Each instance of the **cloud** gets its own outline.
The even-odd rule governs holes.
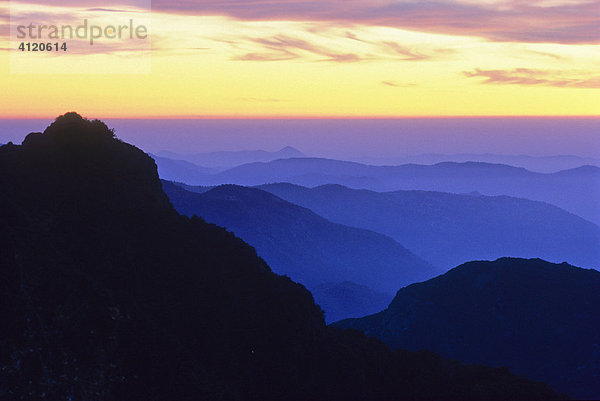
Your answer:
[[[331,49],[325,46],[315,44],[306,40],[280,34],[268,37],[240,38],[236,43],[236,47],[241,47],[241,42],[245,41],[255,45],[259,45],[262,49],[257,52],[248,52],[241,55],[237,55],[233,57],[234,60],[249,61],[276,61],[289,60],[299,58],[304,54],[320,57],[315,61],[323,61],[339,63],[352,63],[367,60],[368,58],[354,53],[338,52]]]
[[[226,15],[245,20],[274,20],[329,21],[351,24],[368,24],[437,33],[480,36],[495,41],[539,42],[571,44],[576,43],[583,44],[600,43],[600,7],[596,1],[572,1],[553,4],[542,1],[521,1],[509,0],[481,3],[472,2],[466,3],[450,0],[425,1],[419,0],[408,0],[391,2],[382,0],[222,0],[182,0],[175,2],[168,0],[153,0],[153,10],[190,15]]]
[[[565,56],[560,55],[552,53],[539,51],[531,50],[529,50],[530,53],[545,57],[551,58],[557,60],[565,60]]]
[[[0,39],[8,39],[10,36],[10,30],[11,28],[9,24],[6,24],[0,23]]]
[[[431,58],[431,56],[418,53],[410,49],[395,42],[382,42],[381,44],[383,48],[399,56],[404,60],[418,61],[422,60],[426,60]]]
[[[95,12],[102,12],[121,13],[134,13],[137,11],[124,9],[120,9],[102,8],[96,7],[94,8],[89,8],[84,11]]]
[[[152,0],[152,11],[189,15],[223,15],[245,20],[273,20],[322,21],[345,24],[361,24],[382,26],[436,33],[478,36],[495,41],[528,42],[533,43],[600,44],[600,6],[597,0],[568,0],[558,1],[536,0],[525,1],[517,0],[500,0],[480,2],[468,0],[260,0]],[[56,0],[52,5],[59,6],[97,7],[97,0]],[[141,0],[120,0],[113,3],[115,9],[133,6],[143,8],[148,7],[150,2]],[[48,4],[38,0],[31,0],[40,4]]]
[[[233,51],[232,59],[240,61],[280,61],[298,59],[303,59],[309,61],[339,63],[354,63],[381,60],[411,62],[427,61],[443,57],[452,52],[445,49],[432,48],[428,45],[424,46],[418,51],[397,42],[391,41],[368,40],[360,38],[357,34],[350,31],[337,30],[322,30],[317,33],[307,34],[310,30],[287,34],[279,34],[268,36],[257,36],[243,35],[210,39],[217,42],[226,43]]]
[[[387,81],[381,81],[380,83],[383,85],[393,87],[405,87],[403,88],[414,87],[418,85],[414,83],[399,83],[395,81],[389,81],[385,80]]]
[[[241,55],[232,57],[233,60],[242,61],[281,61],[294,59],[299,57],[291,52],[283,51],[282,52],[264,53],[248,53]]]
[[[563,73],[554,71],[550,71],[522,68],[518,68],[510,70],[483,70],[478,68],[473,71],[463,71],[464,75],[471,78],[484,78],[482,84],[498,84],[521,85],[546,86],[563,87],[588,88],[600,88],[600,76],[592,77],[565,77]]]

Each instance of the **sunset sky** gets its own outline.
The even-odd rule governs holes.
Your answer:
[[[213,0],[153,1],[152,6],[141,1],[119,0],[108,2],[66,0],[46,2],[0,2],[0,100],[0,117],[52,117],[70,110],[100,118],[221,116],[226,117],[413,116],[528,115],[583,116],[600,114],[600,5],[599,1],[560,0],[440,0],[436,1],[328,0]],[[10,40],[17,23],[78,24],[86,18],[106,25],[128,19],[149,24],[150,40],[100,40],[93,47],[83,41],[68,40],[69,52],[26,53],[16,50],[21,40]]]

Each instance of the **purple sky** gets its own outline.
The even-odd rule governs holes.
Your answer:
[[[192,153],[225,150],[248,150],[261,149],[273,151],[286,146],[292,146],[311,156],[340,158],[413,155],[427,153],[479,153],[544,155],[570,155],[600,158],[600,118],[436,118],[430,119],[416,118],[412,119],[379,119],[325,120],[321,119],[273,120],[106,120],[109,126],[115,128],[118,137],[149,152],[168,150],[180,153]],[[33,131],[42,131],[51,120],[0,120],[0,143],[11,141],[20,144],[25,134]]]
[[[454,0],[408,1],[354,0],[193,0],[151,0],[152,11],[189,15],[225,15],[244,20],[282,20],[325,21],[333,23],[378,25],[428,32],[481,36],[494,41],[534,42],[571,44],[576,43],[597,44],[599,39],[598,26],[600,18],[598,3],[594,1],[576,0],[554,3],[543,0],[529,0],[525,1],[503,0],[480,2]],[[55,0],[53,5],[70,6],[97,7],[98,2],[94,0]],[[150,0],[120,0],[112,4],[150,8]],[[30,3],[48,4],[44,1],[34,0]]]

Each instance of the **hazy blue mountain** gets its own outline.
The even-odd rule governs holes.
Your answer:
[[[373,157],[353,158],[352,160],[362,163],[376,165],[389,165],[418,164],[431,165],[446,162],[479,162],[510,165],[512,166],[525,168],[534,172],[549,173],[557,172],[562,170],[571,169],[586,165],[600,166],[600,159],[588,157],[582,157],[570,155],[539,156],[521,155],[508,155],[484,153],[485,154],[425,154],[396,157]]]
[[[216,174],[199,177],[195,184],[204,185],[236,184],[241,185],[257,185],[281,182],[287,182],[310,187],[328,184],[339,184],[353,188],[380,191],[405,190],[420,190],[456,193],[466,193],[477,191],[485,195],[505,195],[547,202],[553,204],[600,225],[600,167],[586,166],[550,174],[537,173],[521,168],[498,164],[468,162],[464,163],[445,162],[434,165],[371,166],[358,163],[324,159],[308,158],[293,158],[272,161],[267,163],[253,163],[240,166]]]
[[[440,267],[449,268],[470,260],[494,259],[504,256],[527,257],[539,257],[555,262],[564,261],[586,267],[600,267],[600,227],[559,208],[545,203],[504,196],[491,197],[474,194],[456,194],[420,191],[397,191],[381,193],[365,190],[356,190],[337,185],[326,185],[312,189],[290,184],[261,185],[260,188],[298,205],[305,207],[334,222],[367,229],[389,235],[423,258]]]
[[[556,389],[578,398],[600,399],[600,314],[600,271],[577,268],[567,264],[552,264],[539,259],[528,260],[504,258],[491,262],[471,262],[460,266],[439,277],[400,289],[387,309],[369,317],[347,320],[334,324],[339,327],[359,329],[382,340],[392,347],[400,347],[413,350],[428,349],[450,358],[496,366],[505,366],[517,373],[548,382]]]
[[[210,185],[229,183],[241,185],[256,185],[279,182],[290,182],[308,186],[321,185],[329,183],[335,183],[381,189],[386,189],[386,185],[377,175],[381,167],[364,165],[359,163],[319,158],[293,158],[289,159],[281,159],[266,163],[252,163],[239,166],[205,178]]]
[[[328,283],[322,284],[311,289],[315,301],[322,307],[325,312],[326,321],[329,323],[352,317],[363,317],[374,313],[379,312],[387,307],[393,298],[392,293],[384,293],[375,291],[368,287],[347,281],[339,283]]]
[[[138,149],[115,138],[113,132],[102,121],[89,121],[72,112],[60,117],[42,133],[30,133],[21,145],[0,146],[0,398],[8,400],[101,400],[105,401],[272,400],[426,400],[444,398],[476,400],[530,399],[559,399],[548,386],[512,375],[508,370],[467,365],[443,359],[429,352],[392,351],[382,343],[358,332],[326,327],[320,310],[304,287],[273,273],[252,248],[230,233],[202,220],[178,215],[163,192],[154,161]]]
[[[163,179],[180,182],[191,183],[196,183],[197,177],[209,174],[214,174],[219,171],[216,169],[199,166],[193,163],[187,161],[161,157],[151,154],[150,157],[152,157],[157,164],[159,176]]]
[[[197,215],[209,222],[225,227],[256,248],[259,255],[264,258],[276,273],[286,275],[312,289],[327,283],[338,283],[348,281],[368,287],[377,292],[392,294],[401,286],[431,278],[440,272],[412,253],[390,237],[370,231],[333,223],[307,209],[283,200],[269,193],[258,189],[229,185],[217,187],[202,194],[189,192],[172,183],[164,182],[163,187],[176,209],[187,216]],[[341,309],[329,310],[324,307],[325,303],[336,306],[332,301],[321,304],[329,321],[331,316],[339,316],[349,304],[340,298],[339,302],[348,304]],[[359,317],[365,307],[360,306],[351,314]],[[379,310],[371,308],[371,312]]]
[[[188,161],[197,165],[210,167],[218,169],[223,169],[230,168],[244,164],[256,162],[267,162],[279,159],[294,158],[299,158],[304,157],[304,154],[291,146],[287,146],[278,151],[272,152],[261,150],[237,151],[223,151],[206,153],[186,154],[182,154],[166,151],[162,151],[158,152],[158,156],[172,159]]]
[[[173,182],[166,180],[163,179],[163,185],[167,185],[167,186],[172,183],[190,192],[198,193],[201,194],[206,192],[216,187],[212,186],[200,186],[190,185],[179,182]]]

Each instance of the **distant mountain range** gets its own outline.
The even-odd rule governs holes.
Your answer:
[[[271,184],[258,187],[297,205],[303,206],[336,223],[367,229],[388,235],[433,264],[447,269],[469,260],[495,259],[502,256],[539,257],[556,262],[567,261],[584,267],[600,267],[600,227],[557,207],[545,203],[503,196],[488,196],[419,191],[397,191],[380,193],[366,190],[356,190],[337,185],[328,185],[312,188],[289,184]]]
[[[550,173],[557,172],[562,170],[571,169],[587,165],[600,166],[600,159],[596,158],[567,155],[541,156],[519,155],[505,155],[485,153],[483,154],[424,154],[399,157],[369,157],[351,158],[352,161],[368,164],[377,165],[391,165],[418,164],[431,165],[446,162],[479,162],[510,165],[516,167],[521,167],[535,172]]]
[[[259,255],[264,258],[276,273],[286,275],[312,289],[321,288],[315,295],[317,303],[324,307],[328,321],[332,321],[334,317],[362,316],[381,310],[382,302],[372,302],[364,296],[374,293],[392,294],[400,287],[435,276],[440,272],[389,237],[375,232],[333,223],[307,209],[285,201],[270,193],[258,189],[229,185],[217,187],[201,194],[189,192],[172,183],[163,182],[163,187],[177,211],[188,216],[197,215],[209,222],[225,227],[256,248]],[[352,295],[353,299],[344,294],[337,300],[331,299],[333,292],[324,291],[322,284],[349,282],[370,288],[370,292],[362,290]],[[387,295],[385,306],[391,301],[392,295]],[[329,299],[318,297],[325,294]]]
[[[437,278],[400,289],[393,301],[386,310],[368,317],[343,321],[333,324],[338,327],[359,329],[382,340],[392,347],[400,347],[414,350],[429,349],[446,357],[495,366],[505,366],[517,373],[550,383],[555,389],[579,398],[600,399],[600,314],[600,271],[577,268],[567,264],[552,264],[538,259],[530,260],[502,258],[493,262],[471,262],[460,266]]]
[[[393,166],[411,164],[432,165],[447,162],[477,162],[495,164],[503,164],[527,169],[535,172],[550,173],[576,168],[586,165],[600,166],[600,158],[584,157],[569,155],[536,156],[526,155],[511,155],[483,153],[444,154],[430,153],[413,155],[378,157],[350,157],[346,160],[364,164],[382,166]],[[287,146],[276,152],[261,150],[227,151],[187,154],[165,151],[158,151],[157,157],[186,161],[199,165],[223,170],[245,164],[256,162],[266,162],[280,159],[310,157],[291,146]]]
[[[470,400],[522,400],[561,399],[548,385],[517,376],[504,369],[470,365],[446,359],[430,352],[392,351],[378,340],[366,338],[361,332],[325,326],[322,313],[305,287],[273,273],[252,247],[230,233],[198,218],[178,215],[163,190],[154,161],[142,151],[119,140],[103,122],[86,120],[74,112],[55,120],[43,133],[30,133],[21,144],[0,146],[0,398],[10,400],[146,400],[150,401],[191,400],[291,400],[366,401],[451,399]]]
[[[272,183],[285,182],[311,187],[329,184],[338,184],[353,188],[380,191],[403,190],[420,190],[456,193],[466,193],[477,191],[485,195],[506,195],[551,203],[600,225],[600,167],[586,166],[550,174],[535,173],[525,169],[502,165],[482,163],[442,163],[431,166],[419,165],[385,166],[370,166],[356,163],[325,159],[301,158],[276,160],[266,163],[253,163],[240,166],[216,174],[199,177],[193,184],[204,185],[236,184],[250,186]]]
[[[302,152],[290,146],[286,146],[278,151],[272,152],[261,150],[229,151],[224,151],[204,153],[186,154],[182,154],[166,151],[161,151],[156,154],[159,157],[185,161],[193,163],[199,166],[223,170],[244,164],[256,162],[267,162],[279,159],[296,158],[300,158],[305,156]]]
[[[150,154],[156,163],[157,164],[159,176],[163,179],[168,180],[172,180],[180,182],[194,182],[197,176],[216,173],[220,170],[214,168],[202,167],[188,161],[161,157]]]

